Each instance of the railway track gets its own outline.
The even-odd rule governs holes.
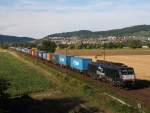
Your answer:
[[[67,68],[61,67],[58,65],[55,64],[51,63],[47,63],[50,66],[56,69],[58,69],[58,66],[59,66],[59,68],[60,68],[62,72],[69,73],[71,73],[79,75],[80,77],[77,78],[82,79],[84,79],[88,81],[91,81],[95,84],[93,85],[98,84],[99,86],[103,86],[102,85],[106,87],[108,89],[110,89],[116,92],[117,94],[118,95],[123,98],[126,98],[132,101],[136,101],[137,104],[139,104],[139,103],[143,105],[144,106],[150,106],[150,88],[132,89],[128,90],[117,88],[119,87],[115,87],[110,84],[106,83],[96,80],[93,79],[88,76],[83,75],[85,74],[80,74],[74,71]],[[45,60],[44,63],[46,63],[46,62]],[[84,77],[81,77],[82,75]]]

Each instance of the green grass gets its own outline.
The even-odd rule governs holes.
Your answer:
[[[13,56],[6,52],[1,52],[0,55],[0,79],[5,79],[9,84],[8,88],[6,92],[11,96],[21,95],[39,91],[47,90],[52,87],[52,82],[43,76],[42,73],[27,64],[24,63],[13,57]]]

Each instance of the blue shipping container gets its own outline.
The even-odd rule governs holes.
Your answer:
[[[92,59],[88,58],[76,57],[72,57],[71,60],[71,68],[76,69],[80,71],[86,71],[88,67],[88,64],[92,62]]]
[[[59,55],[59,59],[58,63],[62,65],[69,66],[71,65],[71,57],[74,57],[72,56],[68,56],[60,54]]]

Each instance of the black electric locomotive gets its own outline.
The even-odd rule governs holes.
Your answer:
[[[87,72],[89,76],[95,79],[103,81],[109,82],[116,86],[125,87],[130,86],[134,86],[135,80],[135,76],[134,69],[132,67],[128,67],[128,66],[121,63],[117,63],[105,61],[99,61],[91,63],[88,65],[88,69]]]

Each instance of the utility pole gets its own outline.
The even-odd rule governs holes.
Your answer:
[[[105,46],[104,47],[104,60],[105,62],[105,57],[106,53]]]
[[[65,37],[66,44],[65,51],[66,57],[67,55],[67,39],[66,38],[68,37]]]
[[[105,62],[106,56],[106,51],[105,44],[104,42],[103,49],[103,59]]]
[[[68,37],[65,37],[66,44],[65,51],[66,57],[68,53],[67,52],[67,39],[66,38]],[[67,76],[67,66],[66,64],[66,70],[65,68],[66,71],[65,72]],[[67,56],[66,59],[67,61]]]
[[[66,46],[65,53],[67,57],[67,43]]]

